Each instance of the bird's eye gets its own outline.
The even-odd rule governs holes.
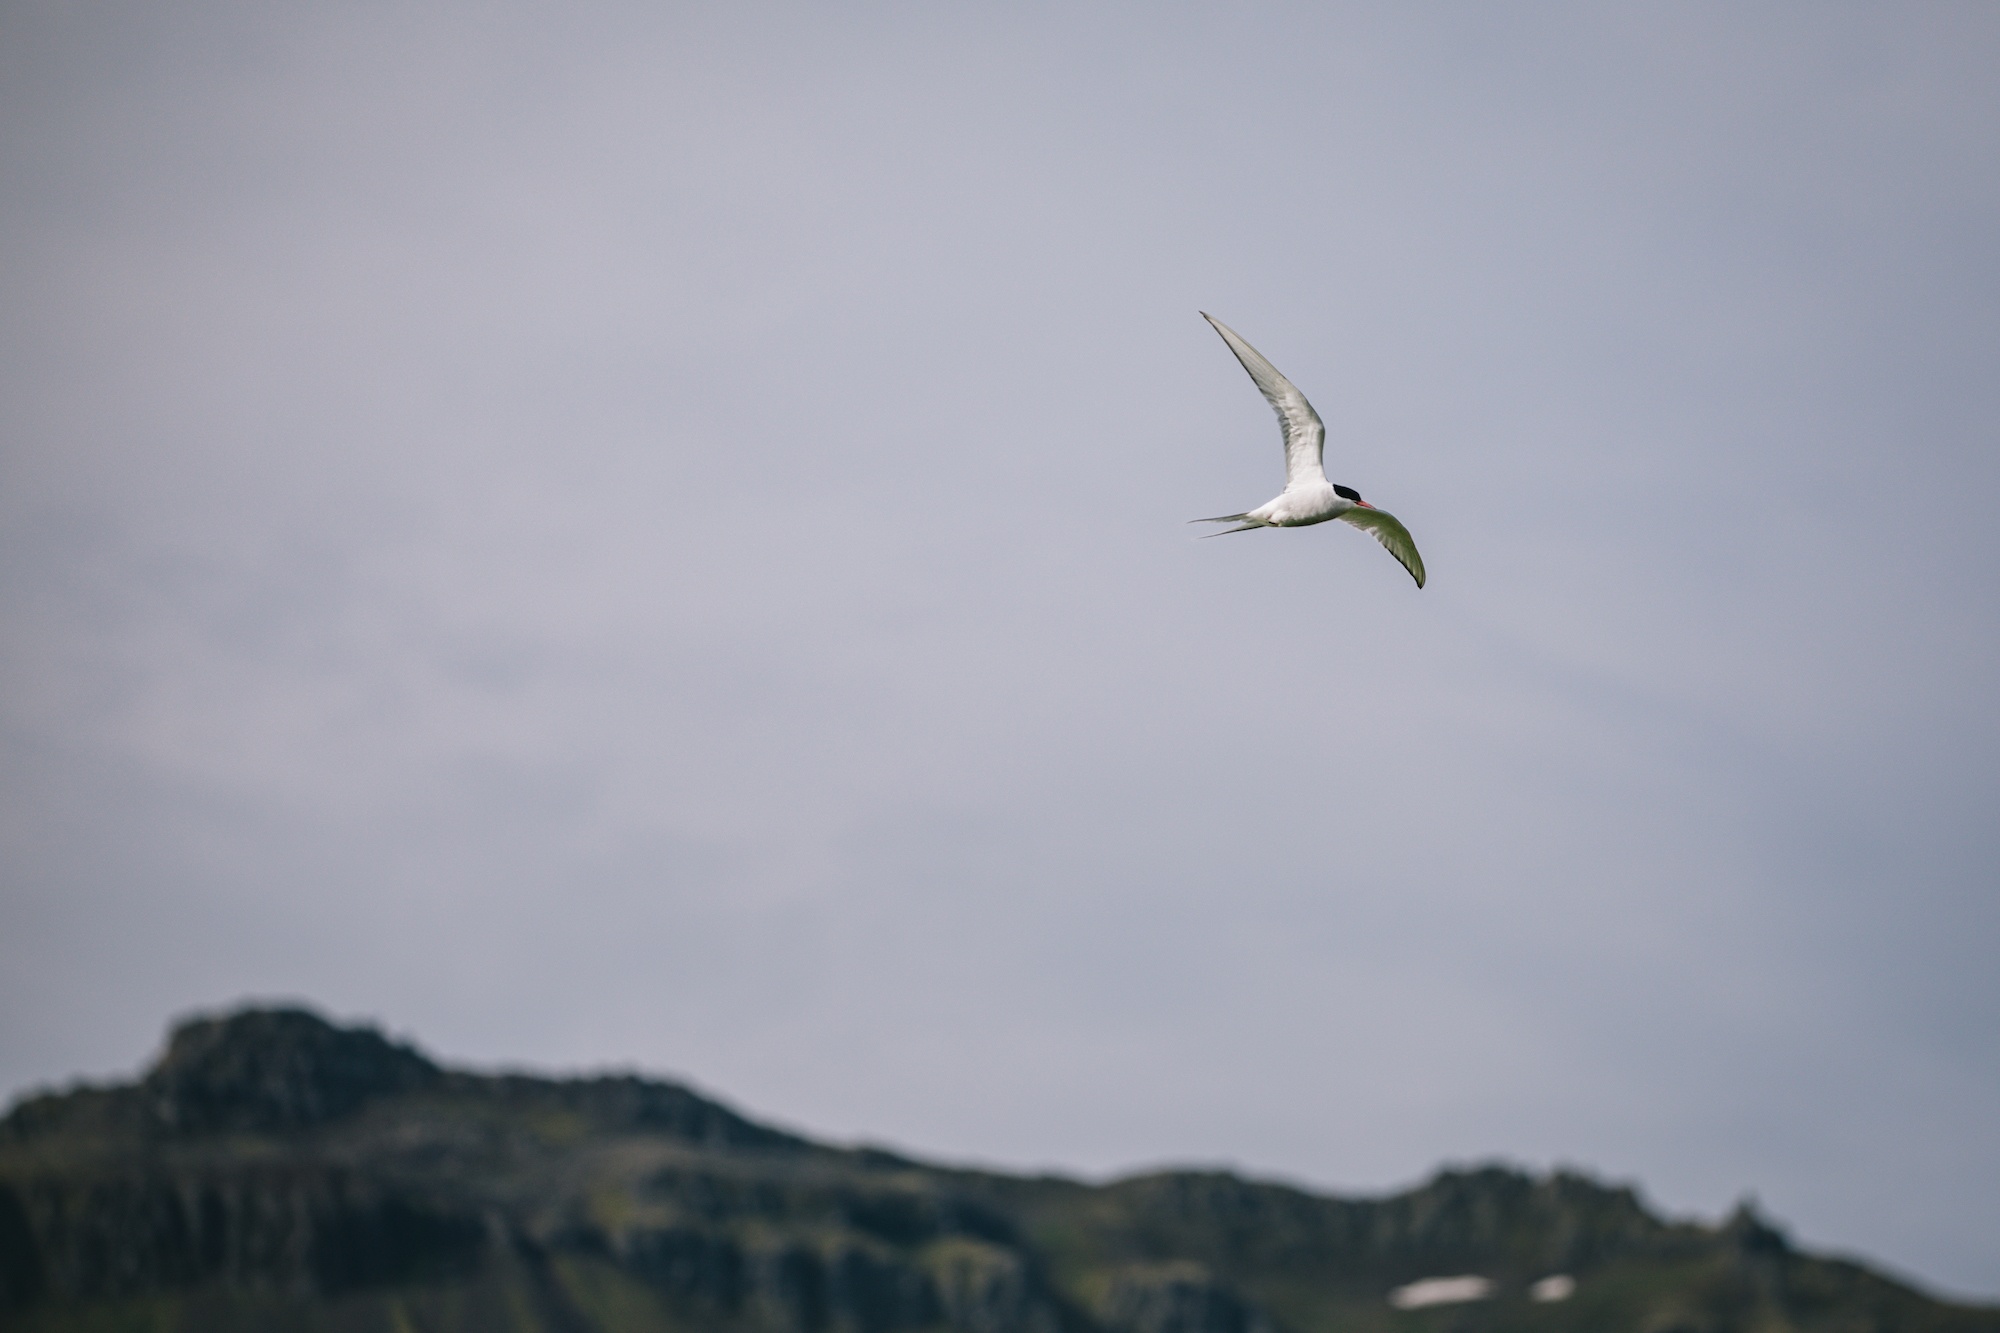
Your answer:
[[[1361,497],[1358,491],[1344,485],[1334,484],[1333,489],[1337,495],[1352,502],[1359,502]]]

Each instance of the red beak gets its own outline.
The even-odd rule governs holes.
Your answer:
[[[1374,509],[1376,507],[1364,500],[1358,500],[1354,503],[1359,507]]]

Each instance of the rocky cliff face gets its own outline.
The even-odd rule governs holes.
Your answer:
[[[1629,1191],[1568,1174],[1538,1178],[1499,1168],[1444,1173],[1417,1190],[1383,1199],[1338,1199],[1219,1173],[1167,1172],[1102,1185],[941,1169],[878,1152],[838,1150],[763,1127],[682,1086],[629,1077],[555,1080],[449,1071],[369,1028],[339,1028],[300,1010],[254,1010],[180,1025],[157,1064],[136,1083],[31,1097],[0,1122],[0,1329],[64,1329],[701,1330],[749,1333],[856,1333],[950,1329],[981,1333],[1295,1333],[1334,1328],[1384,1333],[1569,1333],[1630,1327],[1637,1333],[2000,1333],[2000,1312],[1942,1305],[1858,1267],[1797,1254],[1779,1233],[1746,1211],[1717,1229],[1667,1222]],[[1441,1308],[1394,1309],[1385,1298],[1399,1284],[1453,1273],[1485,1278],[1491,1299]],[[1530,1284],[1555,1272],[1575,1277],[1573,1299],[1532,1301]]]

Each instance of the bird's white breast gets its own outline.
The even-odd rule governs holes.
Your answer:
[[[1247,516],[1252,519],[1277,526],[1304,526],[1323,522],[1335,518],[1353,507],[1352,503],[1336,493],[1330,483],[1322,482],[1288,489]]]

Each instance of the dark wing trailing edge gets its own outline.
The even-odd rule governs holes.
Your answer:
[[[1367,532],[1385,547],[1411,575],[1420,589],[1425,585],[1426,575],[1423,561],[1409,532],[1392,514],[1376,508],[1358,506],[1339,515],[1340,520]]]

